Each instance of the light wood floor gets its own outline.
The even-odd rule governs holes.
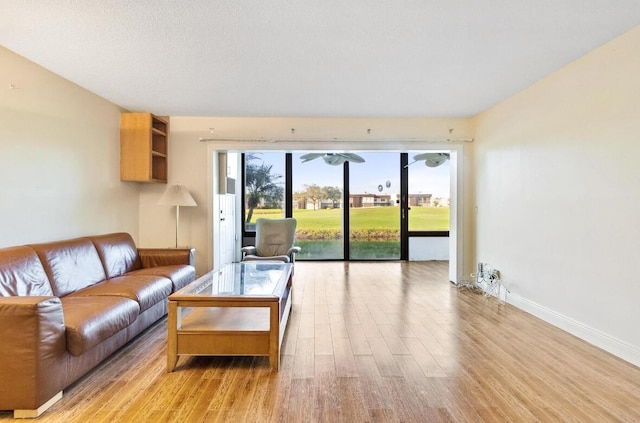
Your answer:
[[[202,421],[375,422],[640,422],[640,369],[625,362],[512,307],[457,288],[448,282],[446,262],[379,263],[297,262],[292,313],[284,343],[280,372],[270,371],[267,357],[201,357],[181,358],[175,373],[166,373],[166,318],[65,392],[63,399],[37,420],[48,422],[198,422]],[[10,414],[0,411],[0,420],[10,420]]]

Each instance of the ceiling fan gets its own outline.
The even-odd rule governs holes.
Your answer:
[[[414,161],[408,165],[415,163],[415,162],[419,161],[424,160],[426,166],[431,167],[435,167],[439,166],[451,157],[449,153],[431,152],[426,153],[418,154],[413,157]]]
[[[322,157],[325,163],[336,166],[344,163],[348,161],[355,163],[361,163],[365,162],[365,159],[358,155],[353,153],[330,153],[311,153],[305,154],[300,157],[303,163]]]

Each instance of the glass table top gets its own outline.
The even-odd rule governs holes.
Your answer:
[[[223,296],[227,297],[234,296],[267,296],[280,295],[287,283],[291,270],[292,264],[281,262],[255,261],[228,264],[220,269],[210,272],[173,294],[172,297],[194,296],[200,297]]]

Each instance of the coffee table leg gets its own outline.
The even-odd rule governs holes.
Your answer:
[[[167,371],[172,372],[175,368],[178,359],[177,352],[177,302],[173,301],[169,301],[168,306],[168,331],[167,354]]]
[[[280,326],[279,311],[279,304],[277,301],[270,304],[270,335],[269,348],[270,354],[269,358],[270,364],[273,370],[278,371],[280,362],[279,337]]]

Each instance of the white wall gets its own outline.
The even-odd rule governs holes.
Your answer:
[[[138,184],[122,183],[119,178],[119,107],[107,101],[0,46],[0,247],[63,239],[71,237],[118,231],[130,232],[136,239],[138,232]]]
[[[190,124],[191,118],[177,118],[171,117],[170,125],[168,156],[168,185],[159,184],[141,186],[140,201],[140,244],[152,247],[169,247],[175,245],[175,208],[156,204],[164,192],[170,185],[178,183],[185,186],[189,190],[197,204],[197,207],[180,207],[180,238],[178,242],[180,246],[188,246],[196,249],[196,260],[197,274],[201,275],[210,270],[212,261],[211,234],[212,229],[210,224],[213,199],[211,192],[213,188],[211,184],[213,174],[217,169],[209,169],[211,162],[206,144],[198,141],[191,135]]]
[[[215,198],[213,194],[212,177],[217,171],[212,157],[216,151],[270,150],[283,151],[300,150],[339,149],[373,151],[377,150],[404,151],[411,149],[438,148],[448,148],[452,145],[434,142],[451,137],[464,138],[472,136],[470,119],[420,119],[266,118],[182,117],[171,117],[169,148],[169,184],[180,183],[189,189],[198,203],[198,208],[181,208],[181,244],[196,247],[196,264],[198,273],[202,274],[211,268],[213,261],[211,221]],[[141,243],[148,246],[167,246],[173,244],[175,215],[172,209],[155,204],[166,187],[142,186],[140,201],[140,235]],[[290,142],[270,143],[245,141],[251,139],[266,139],[291,140]],[[223,141],[202,142],[198,139],[209,137],[227,139]],[[468,148],[469,143],[455,147],[461,151]],[[339,141],[329,143],[317,140],[332,140],[336,136]],[[413,142],[411,138],[428,141],[419,143]],[[474,269],[471,260],[466,268]],[[395,142],[389,140],[404,140],[404,142]],[[448,133],[453,128],[453,134]],[[210,128],[214,128],[212,135]]]
[[[635,267],[640,249],[640,99],[640,26],[476,117],[475,149],[477,218],[477,260],[489,263],[500,270],[511,291],[511,302],[640,366],[640,331],[636,328],[640,317],[640,285]]]
[[[441,260],[449,260],[449,237],[409,237],[409,261]]]

